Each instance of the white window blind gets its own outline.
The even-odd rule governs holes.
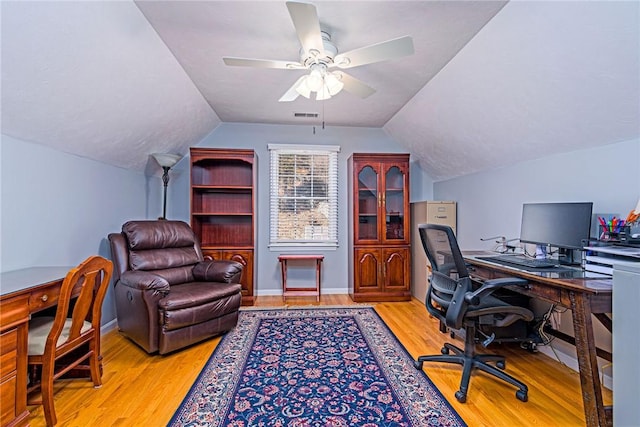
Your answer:
[[[270,246],[337,246],[338,202],[338,159],[339,146],[322,146],[269,144],[270,158]]]

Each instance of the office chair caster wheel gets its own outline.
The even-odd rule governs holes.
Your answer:
[[[527,391],[519,390],[516,393],[516,398],[523,402],[527,402],[528,400],[528,395]]]
[[[457,401],[461,403],[465,403],[466,401],[466,394],[460,391],[456,391],[455,393],[455,397]]]
[[[497,367],[502,370],[504,370],[506,365],[506,362],[504,361],[499,361],[497,362],[496,363],[496,367]]]
[[[441,350],[441,354],[446,355],[450,353],[450,350],[446,347],[442,347]]]
[[[423,362],[415,361],[414,363],[414,367],[418,370],[422,370],[423,364]]]

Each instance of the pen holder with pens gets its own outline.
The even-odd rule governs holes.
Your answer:
[[[618,218],[615,215],[608,220],[598,215],[599,229],[599,236],[598,240],[615,243],[618,242],[626,242],[631,235],[630,225],[636,221],[632,217],[630,221]]]
[[[599,241],[605,241],[614,243],[619,242],[626,242],[630,235],[630,226],[625,226],[615,229],[610,228],[612,227],[600,225],[599,228]]]

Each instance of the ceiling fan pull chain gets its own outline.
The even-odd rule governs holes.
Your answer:
[[[322,102],[322,130],[326,129],[325,128],[325,99],[323,99]],[[323,89],[326,90],[326,85],[323,85]],[[324,75],[323,77],[323,84],[324,82]]]

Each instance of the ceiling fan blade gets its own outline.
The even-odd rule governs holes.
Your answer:
[[[289,102],[293,101],[299,96],[299,92],[296,89],[299,84],[307,77],[307,75],[303,75],[291,86],[279,100],[279,102]]]
[[[286,4],[301,44],[306,53],[313,56],[315,55],[320,56],[324,56],[324,46],[321,34],[320,26],[316,8],[313,4],[289,1]]]
[[[334,72],[340,75],[340,80],[345,85],[343,89],[361,98],[366,98],[376,92],[376,90],[367,85],[363,82],[353,77],[346,73],[342,72]]]
[[[334,64],[339,68],[345,69],[368,64],[402,57],[410,55],[414,53],[414,49],[412,39],[409,35],[402,37],[360,48],[336,55],[334,59]]]
[[[282,69],[304,69],[305,67],[301,64],[293,61],[273,60],[258,59],[244,58],[228,57],[224,57],[223,60],[227,66],[241,66],[261,68]]]

